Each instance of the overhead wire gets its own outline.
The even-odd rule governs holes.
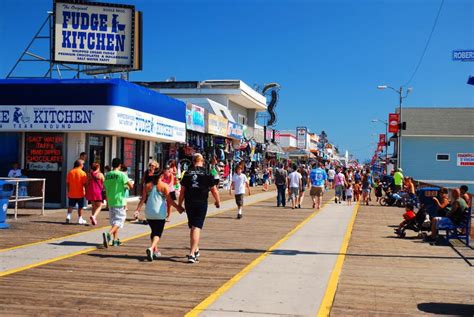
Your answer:
[[[421,65],[429,45],[433,34],[435,29],[438,22],[439,17],[443,7],[444,1],[445,0],[441,0],[441,2],[435,19],[429,36],[426,42],[425,46],[418,62],[410,78],[403,86],[405,86],[409,85],[415,76],[419,69]]]

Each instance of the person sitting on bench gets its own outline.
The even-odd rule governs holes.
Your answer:
[[[435,241],[438,235],[438,230],[448,227],[452,227],[460,224],[463,219],[465,212],[468,207],[467,204],[463,198],[461,198],[459,189],[454,189],[452,192],[452,197],[453,197],[451,210],[447,213],[446,217],[433,217],[432,222],[431,235],[427,236],[426,239],[428,241]]]

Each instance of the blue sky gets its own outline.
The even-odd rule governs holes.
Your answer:
[[[135,4],[137,9],[144,12],[144,71],[131,74],[131,80],[164,80],[172,75],[178,80],[241,79],[250,85],[277,82],[282,85],[280,101],[277,107],[279,129],[293,129],[297,126],[307,126],[313,132],[326,131],[330,139],[342,149],[347,149],[361,160],[370,157],[374,150],[376,137],[371,134],[384,132],[384,125],[371,123],[372,118],[385,119],[398,103],[397,95],[390,90],[381,91],[376,89],[377,85],[386,84],[396,87],[405,84],[410,77],[422,52],[440,4],[439,0],[357,1],[302,1],[298,0],[254,1],[185,1],[131,0],[114,2]],[[452,62],[452,49],[474,49],[474,0],[445,0],[439,20],[421,67],[411,84],[413,92],[405,101],[406,106],[474,107],[474,87],[466,84],[469,74],[474,75],[474,63]],[[2,43],[0,77],[6,75],[52,6],[49,0],[22,1],[2,0],[0,4],[0,39]]]

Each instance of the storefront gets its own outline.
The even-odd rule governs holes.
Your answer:
[[[46,203],[51,206],[64,206],[66,202],[66,191],[65,180],[67,172],[82,152],[87,154],[86,168],[93,162],[99,162],[103,171],[115,156],[121,158],[128,169],[129,177],[138,184],[150,158],[156,158],[155,144],[185,142],[185,117],[186,105],[182,102],[123,80],[56,80],[42,79],[40,80],[0,80],[0,133],[5,138],[17,137],[18,160],[28,177],[37,177],[46,178]],[[0,164],[10,165],[13,163],[0,157]],[[135,189],[131,194],[139,194]],[[12,137],[11,132],[17,132]]]

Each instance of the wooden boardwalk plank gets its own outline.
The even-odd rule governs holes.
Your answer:
[[[145,249],[148,245],[148,238],[144,237],[130,241],[123,246],[106,250],[99,250],[7,276],[3,278],[0,284],[0,314],[10,315],[15,314],[80,315],[146,315],[181,316],[191,309],[271,246],[304,219],[313,211],[309,208],[292,210],[275,207],[275,198],[244,208],[244,219],[235,220],[235,211],[229,211],[207,219],[202,236],[201,250],[202,256],[200,263],[193,265],[185,263],[185,256],[187,252],[189,230],[183,225],[165,231],[160,245],[163,258],[151,263],[145,260]],[[310,207],[310,200],[306,198],[305,207]]]
[[[474,315],[474,279],[473,268],[449,246],[432,246],[417,239],[415,233],[407,231],[407,239],[394,238],[393,227],[401,222],[403,209],[393,207],[361,206],[357,216],[330,316],[413,316],[427,313],[420,309],[421,305],[430,305],[435,308],[431,303],[458,304],[459,311],[467,308],[462,304],[470,304]],[[460,243],[453,242],[458,250],[472,263],[474,262],[474,250],[462,247]]]

